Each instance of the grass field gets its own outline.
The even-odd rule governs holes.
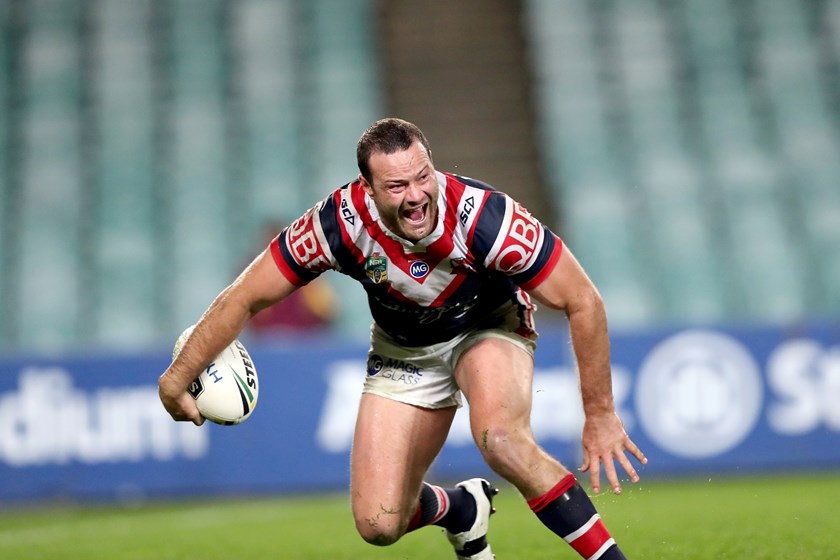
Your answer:
[[[85,559],[226,560],[234,558],[261,559],[446,559],[455,557],[439,528],[431,527],[409,535],[392,547],[376,548],[364,543],[354,532],[347,496],[326,496],[185,502],[124,507],[93,506],[6,510],[0,513],[0,560],[50,559]],[[811,475],[644,482],[626,489],[621,497],[605,494],[593,499],[611,531],[630,559],[834,560],[840,558],[840,473]],[[573,552],[540,524],[513,489],[506,486],[497,498],[498,512],[491,523],[490,540],[499,560],[577,558]]]

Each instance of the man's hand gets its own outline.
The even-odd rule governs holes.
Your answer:
[[[190,421],[199,426],[203,424],[205,420],[198,410],[194,399],[185,391],[175,386],[165,373],[159,380],[159,396],[164,407],[173,419],[177,421]]]
[[[614,464],[614,459],[618,461],[634,483],[639,482],[639,476],[624,451],[629,451],[642,464],[647,464],[647,459],[641,451],[628,436],[618,416],[614,411],[608,413],[588,414],[584,424],[582,441],[584,452],[584,461],[580,470],[584,472],[589,471],[592,489],[596,495],[600,490],[600,472],[602,464],[608,481],[616,495],[622,492]]]

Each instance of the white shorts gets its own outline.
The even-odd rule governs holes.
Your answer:
[[[524,328],[516,305],[504,306],[498,313],[500,322],[492,328],[472,329],[448,341],[427,346],[407,347],[398,344],[374,323],[371,335],[371,347],[368,354],[367,371],[363,392],[377,395],[424,408],[435,409],[462,405],[460,391],[454,377],[454,371],[460,357],[465,351],[480,341],[491,337],[506,340],[533,356],[538,335],[530,326]]]

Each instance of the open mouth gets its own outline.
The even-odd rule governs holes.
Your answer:
[[[425,221],[428,207],[428,202],[419,207],[403,211],[402,214],[403,218],[408,222],[412,224],[419,224]]]

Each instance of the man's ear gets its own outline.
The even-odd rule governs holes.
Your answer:
[[[362,187],[369,196],[373,196],[373,189],[372,187],[364,177],[364,176],[360,174],[359,177],[359,181]]]

